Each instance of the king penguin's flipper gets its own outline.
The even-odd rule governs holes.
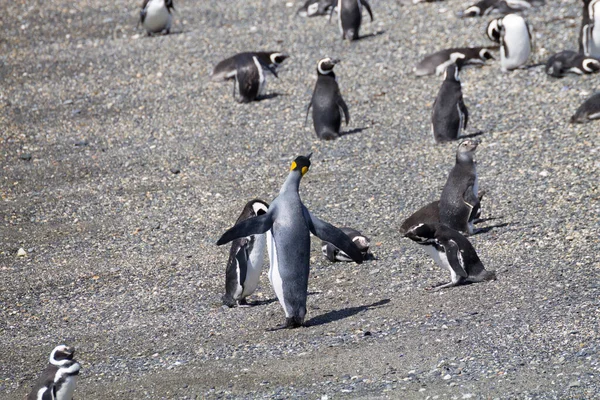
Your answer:
[[[264,233],[270,229],[273,225],[272,215],[269,213],[265,214],[248,219],[237,224],[225,232],[216,244],[221,245],[225,244],[239,238]]]
[[[367,0],[360,0],[360,1],[367,10],[370,16],[371,20],[371,23],[374,20],[372,12],[370,5]]]
[[[338,104],[341,108],[343,111],[345,118],[346,125],[348,125],[350,118],[349,111],[347,106],[340,94],[340,96],[338,98]]]
[[[303,206],[304,215],[310,231],[316,236],[322,240],[332,244],[345,253],[354,261],[360,265],[364,259],[362,254],[354,242],[342,231],[338,228],[311,215],[307,208]]]
[[[455,241],[451,240],[443,244],[445,249],[445,253],[448,259],[448,263],[456,274],[464,278],[469,277],[465,269],[463,258],[458,245]]]

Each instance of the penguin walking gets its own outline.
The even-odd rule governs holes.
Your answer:
[[[29,394],[26,400],[72,400],[78,375],[81,367],[79,363],[73,358],[75,349],[65,345],[61,345],[54,348],[50,355],[48,365]]]
[[[460,63],[448,66],[446,70],[444,80],[434,103],[432,113],[432,133],[436,142],[440,143],[455,140],[460,136],[467,127],[468,121],[468,110],[463,101],[462,90],[459,75],[460,67]]]
[[[583,13],[582,24],[580,32],[580,52],[587,56],[600,58],[600,0],[583,0]]]
[[[317,67],[317,72],[318,76],[311,100],[307,108],[305,124],[311,107],[313,107],[312,115],[314,128],[317,135],[320,139],[327,140],[332,140],[336,139],[340,136],[341,118],[340,108],[344,114],[346,125],[349,123],[350,117],[348,108],[341,95],[333,68],[340,60],[325,58],[319,61]]]
[[[363,260],[367,258],[370,245],[370,239],[355,229],[347,227],[341,227],[340,230],[346,234],[356,245],[363,255]],[[321,244],[323,255],[332,262],[341,261],[347,262],[354,261],[349,256],[338,248],[333,244],[323,240]]]
[[[563,77],[568,73],[574,73],[580,75],[594,73],[600,71],[600,60],[573,51],[565,50],[551,56],[546,63],[545,70],[548,75],[559,78]]]
[[[218,63],[215,67],[211,76],[211,80],[215,82],[230,80],[234,80],[233,95],[235,100],[241,103],[247,103],[254,100],[263,93],[266,85],[266,77],[265,70],[269,71],[277,78],[278,76],[276,70],[289,56],[280,52],[246,52],[237,54]],[[239,92],[239,97],[235,94]]]
[[[584,102],[580,106],[570,120],[571,123],[583,123],[588,122],[591,120],[600,119],[600,92],[593,95]]]
[[[455,230],[468,234],[473,234],[473,221],[478,213],[480,207],[480,203],[478,195],[478,180],[474,158],[475,151],[479,143],[478,141],[469,139],[461,142],[458,147],[456,155],[456,163],[450,172],[440,198],[439,206],[440,222]]]
[[[249,306],[245,298],[254,293],[258,285],[262,268],[264,255],[266,244],[266,234],[258,234],[236,239],[232,243],[229,258],[226,269],[226,283],[225,287],[226,291],[222,298],[223,304],[233,308],[235,305],[244,306]],[[236,222],[236,224],[253,217],[260,215],[266,214],[269,207],[267,203],[259,199],[254,199],[247,203]]]
[[[496,276],[495,271],[489,271],[485,269],[474,248],[468,239],[455,230],[444,225],[435,224],[420,224],[413,227],[404,235],[424,247],[434,260],[440,267],[449,271],[451,275],[451,282],[427,289],[434,291],[467,283],[474,283],[495,280]]]
[[[303,325],[306,313],[306,305],[309,271],[310,247],[310,232],[322,240],[332,243],[357,263],[362,263],[363,259],[361,252],[348,236],[338,228],[313,216],[302,203],[298,191],[301,178],[310,168],[310,154],[306,156],[299,156],[292,162],[289,174],[276,198],[272,201],[267,213],[243,221],[226,231],[216,243],[221,245],[242,237],[268,232],[267,241],[270,263],[269,277],[277,297],[286,314],[286,323],[278,328],[295,328]]]
[[[373,14],[370,5],[367,0],[338,0],[337,3],[338,17],[338,21],[340,32],[342,35],[342,39],[355,40],[359,39],[359,30],[361,25],[363,6],[366,8],[370,16],[372,23],[373,19]],[[333,13],[333,7],[330,13],[330,20]]]
[[[426,56],[416,66],[413,70],[416,76],[422,76],[435,74],[440,75],[445,72],[448,66],[456,63],[459,59],[462,60],[462,65],[467,65],[471,64],[478,65],[484,65],[487,60],[494,59],[491,50],[496,50],[497,47],[488,48],[484,47],[469,47],[467,48],[453,48],[441,50]]]
[[[501,18],[495,19],[488,24],[486,32],[489,38],[493,41],[500,43],[501,67],[502,71],[505,72],[519,68],[525,65],[529,58],[531,53],[531,42],[532,38],[528,24],[523,17],[515,14],[510,14]]]
[[[140,22],[149,35],[160,33],[164,32],[169,35],[172,22],[172,15],[171,10],[175,10],[172,0],[144,0],[140,13]]]

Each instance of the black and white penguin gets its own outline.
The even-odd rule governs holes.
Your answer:
[[[289,56],[280,52],[247,52],[237,54],[218,63],[214,69],[211,76],[211,80],[216,82],[230,80],[234,79],[234,99],[241,103],[246,103],[254,100],[263,93],[266,83],[266,77],[265,70],[269,71],[276,77],[278,77],[276,70]],[[239,96],[236,96],[236,90]]]
[[[580,52],[587,56],[598,58],[600,58],[600,0],[583,0],[583,13],[582,24],[580,32]]]
[[[458,64],[453,64],[447,67],[445,74],[444,80],[434,103],[432,113],[432,131],[435,141],[439,143],[455,140],[460,136],[467,127],[468,121],[468,111],[463,100],[461,84],[459,79],[460,63],[460,59]]]
[[[545,70],[548,75],[559,78],[562,77],[568,73],[574,73],[580,75],[594,73],[600,71],[600,60],[573,51],[565,50],[551,56],[546,63]]]
[[[457,13],[457,17],[467,18],[471,17],[486,16],[492,14],[496,14],[505,15],[530,9],[534,5],[539,5],[544,4],[543,0],[536,1],[514,0],[481,0],[463,11]]]
[[[373,14],[370,5],[367,0],[338,0],[337,2],[338,20],[339,28],[342,35],[342,39],[355,40],[359,39],[359,32],[362,20],[362,11],[364,6],[369,14],[372,22],[373,20]],[[333,8],[330,13],[330,19],[333,12]]]
[[[440,222],[454,229],[469,235],[473,233],[473,221],[479,212],[480,204],[478,193],[478,179],[474,157],[475,151],[479,143],[479,141],[468,139],[461,142],[458,147],[456,154],[456,162],[449,174],[441,195],[439,204]]]
[[[225,287],[226,291],[222,298],[223,303],[231,308],[236,305],[243,306],[247,306],[246,297],[250,296],[255,291],[260,279],[261,274],[266,243],[266,234],[259,234],[233,240],[231,248],[229,258],[226,269],[226,283]],[[265,214],[269,207],[267,203],[259,199],[254,199],[247,203],[237,220],[236,224],[253,217]]]
[[[335,8],[337,0],[307,0],[302,7],[297,10],[297,14],[303,17],[311,17],[324,15],[328,15],[332,8]]]
[[[173,0],[144,0],[140,13],[140,22],[149,35],[165,32],[167,35],[170,31],[172,22],[172,15],[171,10],[174,10]]]
[[[523,17],[515,14],[510,14],[501,18],[495,19],[488,24],[486,32],[490,39],[500,44],[501,66],[502,71],[505,72],[522,67],[527,63],[531,53],[531,42],[532,38],[528,24]]]
[[[51,352],[48,365],[29,394],[26,400],[72,400],[74,391],[76,387],[77,379],[81,366],[74,358],[74,348],[63,345],[59,345]]]
[[[600,119],[600,92],[593,95],[584,102],[580,106],[570,120],[571,123],[584,123],[588,122],[592,120]]]
[[[491,50],[495,50],[499,47],[493,47],[489,48],[483,47],[471,47],[469,48],[453,48],[441,50],[426,56],[416,66],[412,71],[418,76],[422,76],[435,74],[439,75],[443,73],[449,65],[455,64],[459,59],[462,60],[462,65],[477,64],[481,65],[485,64],[486,60],[494,59]]]
[[[312,115],[314,128],[318,137],[324,140],[332,140],[340,137],[341,119],[341,111],[344,115],[347,126],[350,119],[348,108],[341,95],[334,71],[333,69],[339,60],[328,58],[320,59],[317,66],[317,80],[312,97],[306,112],[305,125],[311,107],[313,108]]]
[[[309,156],[298,156],[291,164],[290,172],[277,197],[272,201],[267,213],[243,221],[226,231],[216,244],[221,245],[239,238],[267,232],[267,247],[269,252],[270,266],[269,277],[277,297],[286,314],[286,323],[278,328],[295,328],[303,325],[307,310],[306,305],[308,284],[310,255],[310,232],[324,241],[332,243],[358,263],[362,263],[363,259],[362,253],[346,234],[332,225],[317,218],[303,205],[298,192],[301,179],[308,171],[311,164]]]
[[[442,224],[420,224],[411,228],[404,236],[425,247],[424,248],[440,267],[449,271],[451,275],[451,282],[427,289],[434,291],[467,283],[474,283],[495,280],[496,276],[495,272],[486,270],[469,240],[462,235],[457,231]]]
[[[340,230],[346,234],[356,245],[363,255],[363,259],[367,258],[370,245],[370,239],[355,229],[347,227],[341,227]],[[323,254],[327,259],[333,262],[338,261],[343,261],[347,262],[354,261],[349,256],[338,248],[333,244],[323,240],[321,244]]]

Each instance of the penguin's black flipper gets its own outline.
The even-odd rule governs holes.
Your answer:
[[[144,23],[147,11],[146,12],[146,7],[149,1],[150,0],[144,0],[143,5],[142,3],[142,8],[140,12],[140,20],[138,23],[138,28],[140,23]]]
[[[342,108],[345,118],[346,125],[348,125],[350,118],[349,111],[347,106],[340,94],[338,97],[338,105],[341,109]]]
[[[225,232],[217,242],[216,245],[222,245],[238,238],[264,233],[270,229],[273,225],[272,215],[269,212],[243,221],[237,224]]]
[[[472,207],[474,207],[480,203],[479,199],[474,193],[473,185],[469,184],[466,190],[463,195],[463,198],[464,202]]]
[[[468,124],[468,111],[466,105],[465,105],[461,94],[460,100],[459,98],[458,106],[460,110],[463,115],[464,119],[464,125],[463,129],[466,129]]]
[[[360,0],[360,1],[367,10],[368,14],[369,13],[371,20],[372,23],[374,19],[373,16],[372,11],[370,5],[367,0]]]
[[[453,240],[448,240],[447,242],[441,245],[445,248],[445,253],[448,259],[448,263],[456,274],[467,279],[468,275],[465,269],[464,262],[460,249],[457,243]]]

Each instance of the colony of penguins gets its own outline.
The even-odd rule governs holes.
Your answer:
[[[479,142],[465,133],[468,124],[469,112],[463,100],[459,73],[472,65],[485,65],[499,51],[500,64],[503,74],[521,68],[543,67],[549,76],[559,78],[569,73],[582,75],[598,72],[600,68],[600,0],[582,0],[582,20],[577,51],[565,50],[550,56],[545,63],[531,63],[533,45],[532,28],[519,12],[544,5],[544,0],[482,0],[457,13],[460,18],[493,16],[486,29],[487,37],[496,45],[475,47],[442,49],[425,57],[412,70],[416,76],[445,75],[432,108],[431,131],[435,142],[459,141],[455,155],[456,159],[438,200],[425,205],[406,218],[399,232],[422,247],[439,266],[451,273],[449,282],[428,289],[433,291],[465,284],[496,280],[496,271],[486,269],[467,237],[478,232],[474,226],[480,219],[484,192],[479,190],[475,154]],[[369,237],[351,227],[337,227],[320,219],[304,206],[299,195],[300,182],[311,166],[311,154],[295,157],[278,195],[269,203],[258,198],[246,203],[233,227],[225,231],[216,244],[221,245],[231,243],[228,261],[225,270],[225,291],[221,301],[228,307],[249,307],[247,299],[258,287],[266,250],[269,261],[269,280],[285,315],[285,322],[267,330],[299,327],[305,325],[310,256],[310,233],[322,239],[322,253],[328,260],[360,263],[371,258]],[[236,54],[216,64],[210,78],[214,82],[232,81],[234,101],[250,104],[264,94],[268,73],[278,78],[277,69],[290,56],[280,51],[257,51]],[[341,137],[342,116],[347,126],[350,119],[349,109],[341,94],[334,71],[338,59],[326,57],[317,61],[317,81],[306,109],[306,121],[311,110],[315,133],[321,140],[335,140]],[[51,351],[48,364],[28,396],[28,400],[72,400],[81,366],[74,358],[75,348],[60,344]],[[299,17],[327,16],[330,20],[336,16],[342,40],[359,40],[364,10],[373,19],[373,10],[367,0],[308,0],[296,11]],[[171,33],[174,8],[173,0],[144,0],[140,13],[139,23],[149,36]],[[581,123],[600,118],[600,92],[589,98],[577,109],[570,122]],[[398,3],[407,4],[436,0],[405,0]]]

